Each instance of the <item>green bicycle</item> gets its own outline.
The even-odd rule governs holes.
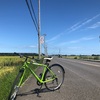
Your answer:
[[[9,95],[8,100],[15,100],[17,96],[17,94],[22,83],[25,73],[26,70],[29,70],[36,79],[37,81],[37,85],[41,86],[40,88],[41,90],[43,83],[47,89],[51,91],[52,91],[56,90],[60,88],[64,80],[64,76],[65,72],[63,67],[62,66],[58,64],[54,64],[50,66],[49,67],[49,62],[50,62],[52,58],[43,58],[47,61],[46,62],[45,64],[42,64],[34,62],[33,59],[27,56],[19,55],[21,54],[15,53],[21,57],[24,57],[25,59],[23,66],[21,67],[17,76],[13,84]],[[40,75],[37,75],[34,70],[31,69],[30,64],[31,63],[34,67],[34,65],[36,66],[43,67],[43,71],[44,72],[40,73]],[[28,59],[31,59],[32,61],[28,61]]]

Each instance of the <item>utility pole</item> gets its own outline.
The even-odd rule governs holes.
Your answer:
[[[60,56],[61,49],[59,47],[59,54]]]
[[[61,49],[59,47],[59,59],[61,56]]]
[[[40,38],[40,0],[38,0],[38,49],[39,59],[41,59],[41,51]]]
[[[46,34],[42,34],[44,35],[44,51],[46,57],[47,55],[47,44],[46,46],[45,38]]]

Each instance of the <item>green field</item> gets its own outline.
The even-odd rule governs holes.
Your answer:
[[[62,58],[73,59],[75,59],[82,60],[80,59],[85,60],[100,60],[100,56],[98,55],[93,55],[95,56],[89,55],[69,55],[65,56],[62,56]]]
[[[15,78],[18,73],[20,67],[23,63],[23,59],[16,56],[1,56],[0,59],[0,100],[7,100],[8,95],[10,91],[12,85]],[[26,78],[27,80],[27,78],[30,74],[27,70],[24,81]]]

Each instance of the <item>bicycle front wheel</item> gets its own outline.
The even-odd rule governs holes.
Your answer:
[[[8,100],[16,100],[16,98],[19,88],[20,88],[19,83],[24,71],[23,69],[21,70],[20,70],[13,84],[9,95]]]
[[[53,78],[55,79],[51,81],[45,83],[46,88],[52,91],[59,89],[63,83],[64,79],[64,75],[65,73],[64,69],[61,65],[57,64],[54,64],[49,67],[50,69],[50,71],[51,69],[54,74],[53,76],[52,73],[48,70],[46,71],[45,76],[45,80],[48,80]],[[54,77],[55,77],[56,78],[54,78]]]

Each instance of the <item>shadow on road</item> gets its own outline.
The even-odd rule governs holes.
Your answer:
[[[53,92],[49,90],[45,88],[44,88],[40,90],[41,89],[36,88],[36,89],[28,91],[29,92],[25,92],[17,94],[17,96],[24,96],[33,94],[37,94],[37,97],[42,97],[38,94],[42,93]]]

